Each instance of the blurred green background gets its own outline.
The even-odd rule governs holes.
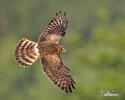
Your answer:
[[[112,100],[125,100],[125,0],[31,0],[0,0],[0,100]],[[61,40],[60,44],[63,44],[66,49],[67,49],[67,53],[61,55],[64,62],[71,69],[71,73],[73,77],[76,82],[76,89],[71,94],[67,94],[63,91],[62,91],[51,83],[41,70],[41,66],[38,59],[30,68],[25,68],[21,67],[15,62],[14,55],[14,51],[19,40],[23,37],[27,38],[34,41],[37,41],[39,36],[40,35],[50,19],[54,17],[56,12],[60,11],[58,10],[66,11],[69,23],[66,36]],[[101,96],[100,91],[110,91],[115,90],[121,96],[115,97],[109,97]]]

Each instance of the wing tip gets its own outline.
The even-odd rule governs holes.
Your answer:
[[[67,27],[68,23],[68,21],[66,19],[66,12],[63,13],[63,17],[62,15],[62,11],[60,9],[59,12],[56,12],[56,17],[52,18],[49,23],[48,26],[47,30],[46,31],[50,33],[52,33],[54,29],[59,29],[57,30],[60,34],[60,35],[64,36],[65,35],[65,31]],[[55,32],[55,31],[54,30],[54,32]]]
[[[56,11],[56,15],[61,15],[62,13],[62,11],[60,9],[57,13]],[[65,11],[63,15],[66,16],[66,12]]]
[[[72,93],[74,88],[75,89],[76,89],[74,85],[75,84],[71,84],[70,86],[62,89],[62,88],[60,89],[65,90],[66,93]]]
[[[64,16],[66,17],[66,12],[64,12]]]
[[[71,84],[67,86],[65,85],[66,86],[61,86],[61,84],[56,84],[57,86],[61,88],[61,90],[63,90],[67,93],[72,93],[74,88],[75,89],[76,89],[74,85],[75,84],[77,84],[73,81],[75,80],[72,80]]]
[[[66,12],[65,12],[62,14],[62,11],[60,10],[58,12],[56,12],[56,16],[60,16],[62,20],[63,18],[66,18]],[[62,16],[63,15],[63,16]]]

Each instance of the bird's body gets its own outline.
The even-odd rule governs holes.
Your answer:
[[[21,40],[16,48],[15,53],[15,58],[19,64],[23,65],[25,67],[29,67],[36,61],[39,56],[40,60],[40,61],[42,65],[43,70],[45,73],[53,83],[59,87],[63,90],[65,90],[68,94],[68,92],[72,92],[72,88],[76,88],[74,87],[74,83],[75,83],[71,76],[69,72],[71,71],[67,68],[67,67],[62,61],[60,55],[60,53],[66,52],[65,48],[61,45],[59,45],[59,40],[65,35],[65,31],[67,27],[68,21],[66,21],[66,14],[65,12],[63,17],[61,11],[55,15],[57,16],[51,20],[48,25],[45,29],[43,33],[40,35],[38,43],[36,42],[31,41],[25,38],[24,38]]]
[[[40,57],[42,60],[42,56],[43,57],[50,54],[57,54],[65,51],[62,50],[65,50],[62,46],[52,42],[51,44],[49,41],[46,41],[41,43],[38,45],[39,55],[40,53]]]

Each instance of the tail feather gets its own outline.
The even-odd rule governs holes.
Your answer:
[[[27,66],[27,67],[33,64],[37,59],[39,55],[37,47],[38,43],[31,41],[25,38],[24,38],[21,40],[20,41],[16,48],[15,53],[15,58],[17,62],[25,67]]]

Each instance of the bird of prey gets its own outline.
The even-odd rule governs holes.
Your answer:
[[[68,22],[66,19],[66,13],[62,14],[60,10],[53,19],[49,21],[48,25],[47,26],[43,32],[40,36],[38,42],[34,42],[25,38],[22,38],[19,42],[16,48],[15,53],[15,58],[18,63],[25,67],[30,67],[37,59],[39,57],[41,65],[42,63],[42,68],[45,73],[53,83],[59,87],[67,93],[72,92],[72,89],[75,89],[74,83],[75,85],[75,83],[72,77],[71,77],[69,68],[62,62],[60,55],[60,53],[66,52],[66,49],[61,45],[59,45],[59,40],[63,37],[64,37],[66,33],[66,29],[68,24]]]

